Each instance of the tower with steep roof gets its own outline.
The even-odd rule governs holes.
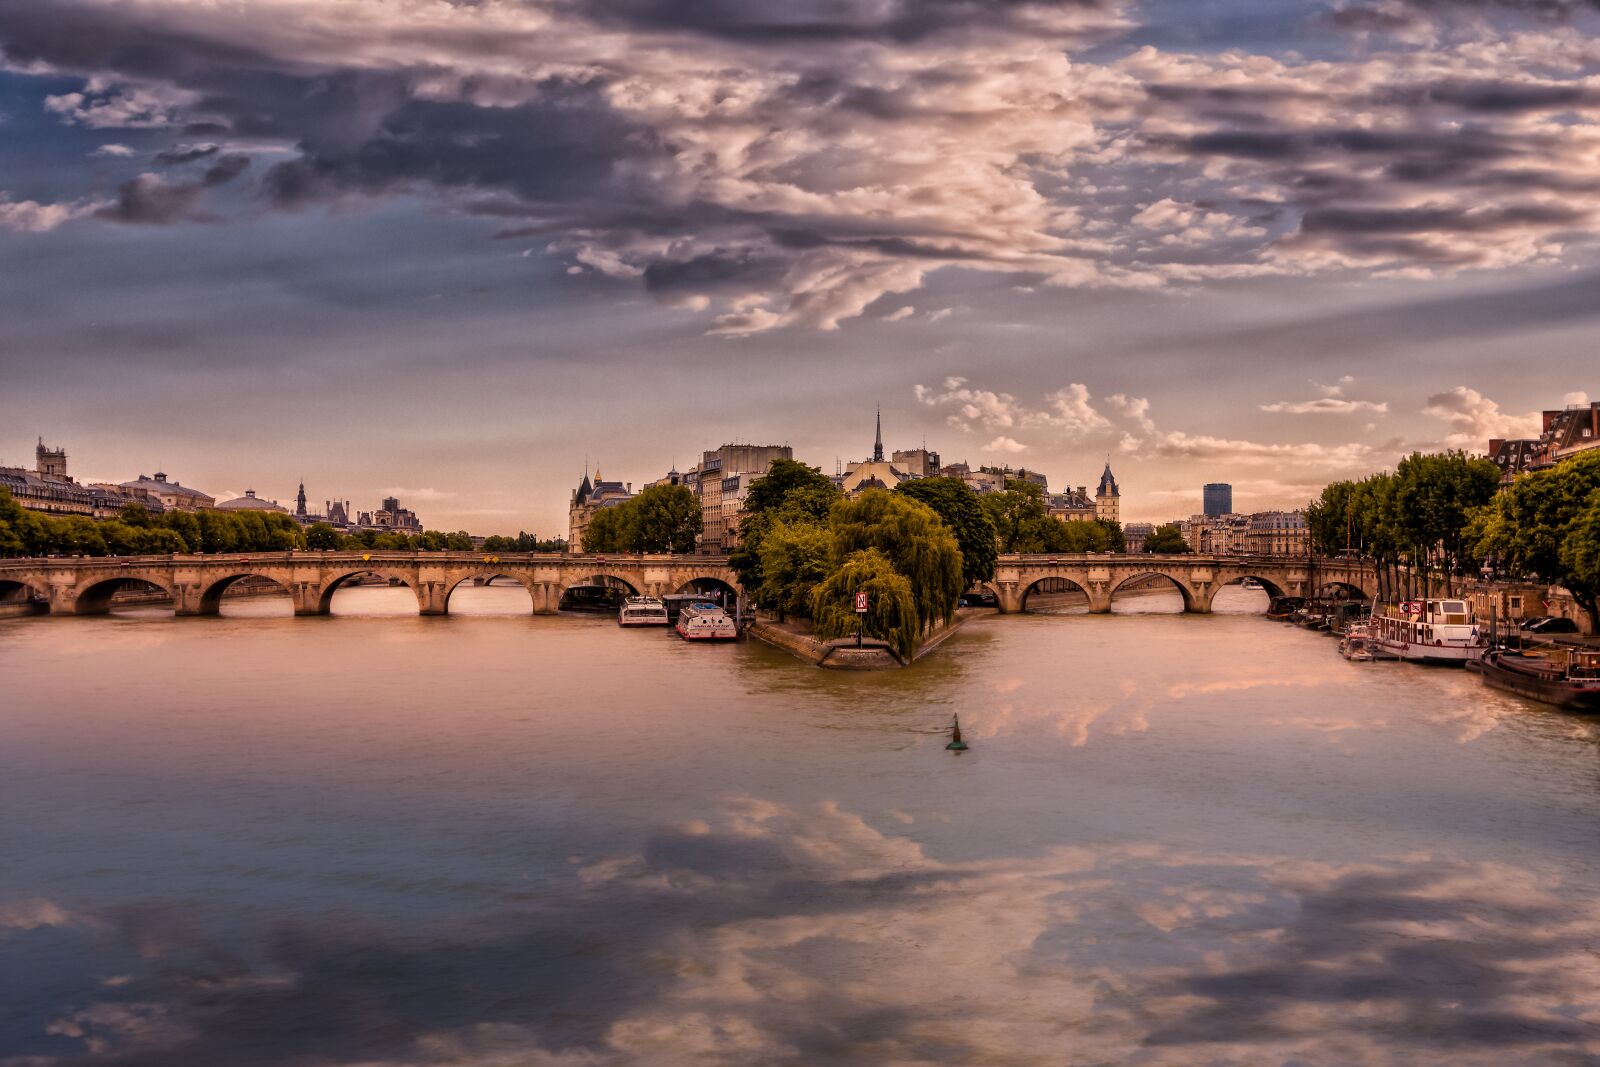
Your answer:
[[[881,405],[877,408],[875,432],[875,441],[872,458],[872,461],[876,463],[883,462],[884,458],[884,449],[881,431]]]
[[[1110,467],[1109,455],[1096,493],[1095,504],[1096,518],[1112,522],[1120,523],[1120,494],[1118,486]]]

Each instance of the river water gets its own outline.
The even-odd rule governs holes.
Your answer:
[[[1115,616],[1035,615],[978,618],[912,671],[862,675],[821,672],[755,642],[706,648],[592,617],[484,616],[527,609],[520,589],[463,590],[449,618],[418,618],[408,590],[341,590],[332,619],[292,619],[280,600],[230,600],[221,619],[178,619],[151,607],[109,618],[15,619],[0,630],[0,1064],[579,1067],[608,1064],[1600,1064],[1600,732],[1594,724],[1488,690],[1466,672],[1342,661],[1330,639],[1263,620],[1245,591],[1225,590],[1212,617],[1155,614],[1162,597],[1125,602]],[[971,751],[943,749],[957,711]]]

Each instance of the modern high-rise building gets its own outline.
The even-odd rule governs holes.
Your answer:
[[[1206,517],[1214,518],[1233,513],[1231,483],[1206,483],[1203,488],[1203,513]]]

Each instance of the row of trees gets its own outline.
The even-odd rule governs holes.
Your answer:
[[[96,520],[83,516],[54,516],[22,508],[5,488],[0,488],[0,556],[86,555],[93,556],[121,556],[193,553],[271,552],[294,550],[374,550],[469,551],[474,547],[468,533],[428,531],[416,535],[368,530],[345,534],[322,522],[305,529],[284,513],[255,510],[227,511],[207,509],[194,512],[171,510],[155,516],[138,503],[122,507],[116,519]],[[517,539],[501,538],[509,547],[484,548],[494,551],[541,551],[545,545],[524,534]],[[525,538],[535,546],[522,550]]]
[[[1500,471],[1493,463],[1457,452],[1409,455],[1393,472],[1329,484],[1306,511],[1313,550],[1321,555],[1358,554],[1376,562],[1384,597],[1412,597],[1437,581],[1450,593],[1461,576],[1478,573],[1486,563],[1501,576],[1532,579],[1566,587],[1600,629],[1600,451],[1579,454],[1547,470],[1524,474],[1500,492]]]

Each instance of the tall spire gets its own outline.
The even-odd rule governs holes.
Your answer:
[[[873,462],[882,462],[884,458],[884,453],[881,430],[881,405],[877,407],[875,442],[873,456]]]

